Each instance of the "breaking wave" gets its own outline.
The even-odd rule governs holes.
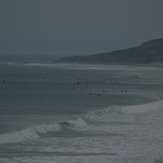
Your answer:
[[[136,118],[140,123],[140,118],[141,118],[146,122],[151,122],[152,119],[155,119],[151,116],[155,116],[155,114],[159,115],[159,111],[161,113],[163,109],[163,101],[159,100],[161,101],[156,101],[151,103],[145,104],[134,105],[122,106],[114,106],[109,108],[96,110],[97,111],[92,111],[87,113],[81,118],[71,119],[54,123],[52,124],[45,124],[34,126],[17,131],[12,132],[3,134],[0,135],[0,144],[5,144],[16,143],[25,141],[29,141],[33,140],[33,141],[37,140],[41,138],[42,134],[46,134],[52,132],[59,132],[65,129],[67,129],[77,131],[87,131],[91,129],[91,124],[86,123],[91,120],[99,122],[100,121],[106,122],[135,123]],[[94,126],[96,131],[97,127],[98,126]],[[134,117],[137,116],[137,118]]]
[[[163,107],[163,101],[159,100],[161,101],[151,102],[153,103],[144,104],[129,106],[122,107],[121,110],[123,113],[136,114],[140,114],[148,112],[150,112],[162,109]]]
[[[28,129],[23,129],[19,131],[12,132],[4,134],[1,134],[0,137],[0,144],[16,143],[19,142],[27,140],[35,140],[39,138],[39,136],[36,131],[32,128],[26,128]]]
[[[105,118],[108,119],[110,117],[117,116],[117,117],[128,114],[132,115],[132,114],[136,115],[135,114],[151,113],[153,111],[157,111],[161,109],[163,109],[163,101],[161,100],[153,102],[151,102],[151,103],[135,105],[119,106],[115,106],[108,108],[94,111],[90,112],[85,115],[85,118],[92,120],[105,120]]]
[[[40,138],[40,134],[45,134],[49,132],[58,132],[66,128],[74,130],[81,130],[85,128],[87,128],[87,123],[81,118],[77,118],[79,119],[72,119],[55,123],[53,124],[46,124],[35,126],[28,128],[17,131],[12,132],[3,134],[0,135],[0,144],[5,144],[16,143],[31,140],[36,140]]]

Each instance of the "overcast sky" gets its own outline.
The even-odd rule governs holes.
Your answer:
[[[1,43],[0,48],[0,53],[20,53],[24,54],[31,53],[35,54],[44,53],[57,55],[58,54],[87,54],[129,47],[140,44],[144,41],[163,37],[163,0],[0,0],[0,39]]]

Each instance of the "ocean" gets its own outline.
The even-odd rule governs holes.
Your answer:
[[[50,64],[28,63],[21,64],[16,63],[0,64],[0,163],[97,163],[163,163],[163,67],[134,66],[106,65],[62,64]]]

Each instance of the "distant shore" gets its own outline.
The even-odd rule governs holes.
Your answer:
[[[114,65],[112,64],[121,65],[138,65],[157,66],[163,66],[163,38],[159,39],[158,39],[147,41],[140,45],[139,46],[126,49],[118,50],[110,52],[102,53],[95,54],[86,56],[73,56],[62,58],[56,62],[65,63],[89,63]]]

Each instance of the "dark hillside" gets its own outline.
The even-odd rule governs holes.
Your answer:
[[[110,52],[97,54],[86,56],[76,56],[64,58],[61,59],[57,62],[72,63],[90,63],[109,64],[148,64],[159,63],[163,63],[163,39],[157,39],[155,40],[151,40],[144,43],[137,47],[132,48],[128,49],[121,50]]]

